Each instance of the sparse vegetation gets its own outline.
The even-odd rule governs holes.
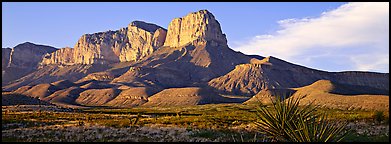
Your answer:
[[[257,117],[256,105],[228,104],[210,104],[185,107],[172,107],[152,108],[142,107],[127,109],[115,109],[101,108],[87,109],[71,112],[52,112],[42,111],[40,115],[36,112],[21,112],[9,111],[3,108],[2,119],[3,140],[12,141],[39,141],[39,139],[28,139],[33,133],[30,134],[26,131],[41,129],[47,129],[47,133],[51,132],[55,133],[56,131],[65,132],[76,130],[82,131],[82,128],[87,128],[97,126],[103,126],[102,130],[106,133],[112,131],[111,135],[117,135],[117,138],[108,135],[105,141],[120,141],[124,136],[135,137],[116,131],[125,130],[134,131],[135,129],[152,127],[156,126],[161,127],[170,127],[183,129],[184,135],[188,135],[190,139],[198,139],[195,141],[231,141],[242,142],[242,137],[244,142],[252,142],[256,136],[256,142],[270,141],[256,130],[254,122]],[[374,112],[370,111],[352,110],[336,110],[332,109],[318,108],[317,111],[321,113],[329,113],[329,120],[347,120],[351,124],[350,128],[358,130],[352,132],[357,135],[348,135],[344,141],[351,141],[354,136],[366,137],[365,141],[375,141],[380,139],[384,140],[388,133],[387,125],[375,123],[373,116]],[[57,139],[57,141],[78,141],[78,139],[69,139],[60,136],[65,134],[56,135],[52,135],[42,136],[40,141],[48,141]],[[159,135],[150,133],[153,136],[145,135],[143,141],[158,141],[163,138],[152,138]],[[99,141],[93,139],[100,135],[97,133],[85,133],[85,135],[90,135],[88,141]],[[267,105],[264,108],[274,114],[273,105]],[[16,127],[26,132],[19,135],[15,135]],[[386,120],[388,117],[388,112],[383,114]],[[207,137],[211,133],[218,137]],[[83,122],[83,126],[78,126],[79,121]],[[54,126],[61,129],[50,129]],[[164,141],[174,141],[170,138]],[[139,119],[135,122],[138,115]],[[6,133],[15,133],[10,135]],[[372,123],[376,124],[373,127]],[[40,134],[40,131],[35,132]],[[168,129],[163,131],[169,131]]]
[[[373,118],[376,122],[380,123],[385,120],[384,112],[382,111],[375,111],[374,116],[373,114]]]

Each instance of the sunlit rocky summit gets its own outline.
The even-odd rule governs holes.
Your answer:
[[[200,10],[172,20],[169,24],[167,29],[157,25],[140,21],[133,21],[126,27],[113,31],[108,31],[82,35],[76,42],[73,48],[54,48],[49,46],[37,45],[29,42],[18,45],[13,48],[2,49],[2,89],[17,94],[38,98],[49,103],[66,107],[89,107],[96,106],[119,107],[152,106],[181,106],[218,103],[250,103],[261,97],[279,96],[273,91],[290,92],[286,96],[298,97],[302,94],[306,94],[308,101],[317,99],[320,105],[349,109],[388,109],[389,81],[389,73],[383,73],[352,71],[342,72],[330,72],[313,69],[291,63],[272,56],[247,55],[233,50],[228,46],[226,36],[222,31],[220,24],[212,13],[206,10]],[[360,100],[365,101],[365,106],[360,105]],[[350,105],[347,107],[335,105]]]

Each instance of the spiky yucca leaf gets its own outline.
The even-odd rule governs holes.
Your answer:
[[[318,107],[312,105],[312,103],[305,106],[299,106],[300,99],[290,98],[284,101],[280,98],[276,98],[276,100],[272,104],[272,112],[267,109],[267,107],[261,104],[261,105],[257,111],[257,120],[255,123],[258,129],[263,133],[273,140],[277,141],[300,142],[318,142],[339,141],[348,133],[344,130],[347,123],[345,123],[338,125],[327,120],[327,115],[317,112],[316,110]]]

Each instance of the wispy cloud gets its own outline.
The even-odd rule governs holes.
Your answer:
[[[256,54],[264,56],[275,56],[302,65],[323,70],[336,71],[355,70],[368,71],[389,72],[389,3],[347,3],[331,11],[323,12],[318,18],[296,18],[281,20],[277,22],[280,25],[281,29],[272,34],[258,35],[247,41],[237,42],[233,42],[233,48],[247,54]]]

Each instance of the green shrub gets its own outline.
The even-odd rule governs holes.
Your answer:
[[[383,121],[384,119],[385,121],[385,116],[383,111],[376,111],[373,115],[373,119],[377,122],[379,123]]]
[[[280,98],[276,98],[272,105],[272,112],[267,109],[267,107],[261,104],[257,112],[257,120],[255,123],[260,132],[264,134],[273,141],[294,142],[329,142],[338,141],[342,140],[347,133],[345,130],[347,123],[338,124],[327,120],[327,115],[316,111],[317,107],[312,106],[312,103],[305,106],[299,106],[300,99],[290,98],[284,101]]]

